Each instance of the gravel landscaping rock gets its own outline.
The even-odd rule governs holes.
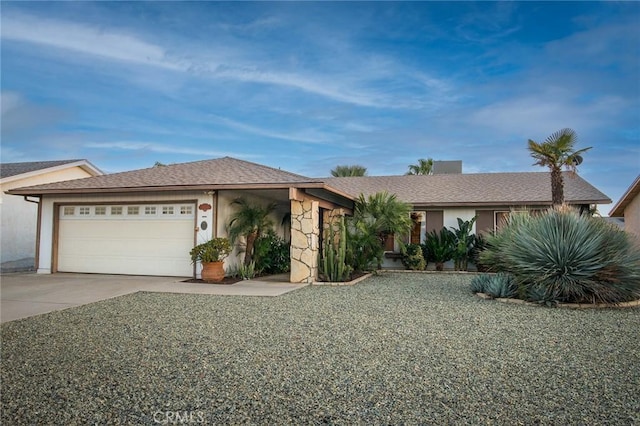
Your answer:
[[[1,369],[2,424],[332,424],[520,424],[631,425],[640,423],[640,309],[565,310],[498,303],[477,298],[468,288],[472,275],[385,273],[349,287],[312,286],[275,298],[138,293],[89,305],[2,324]]]

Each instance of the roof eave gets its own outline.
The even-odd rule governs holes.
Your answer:
[[[489,201],[467,202],[444,202],[422,203],[417,203],[407,202],[415,207],[420,208],[454,207],[493,207],[516,206],[552,206],[552,200],[542,201],[544,200],[520,200],[516,201]],[[573,205],[596,204],[606,204],[611,203],[611,199],[594,199],[590,200],[567,200],[567,203]]]
[[[49,173],[67,169],[74,167],[79,167],[92,176],[105,175],[102,171],[86,160],[82,160],[61,164],[54,166],[30,171],[25,173],[21,173],[0,179],[0,184],[8,183],[14,181],[41,175],[47,173]]]
[[[191,185],[155,186],[125,187],[91,188],[75,188],[71,189],[67,188],[47,189],[30,189],[29,187],[13,189],[5,192],[8,194],[15,195],[40,196],[41,195],[72,195],[79,194],[130,193],[166,192],[173,191],[200,191],[205,190],[209,191],[222,190],[270,189],[287,189],[291,187],[300,188],[315,188],[326,189],[324,183],[320,182],[284,182],[282,183],[262,183],[240,184],[213,184]]]
[[[614,206],[609,213],[609,217],[624,217],[624,211],[633,198],[634,198],[640,194],[640,174],[638,176],[625,192],[618,202]]]

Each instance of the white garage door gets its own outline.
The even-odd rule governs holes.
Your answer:
[[[143,204],[141,205],[93,205],[61,206],[59,217],[58,246],[58,272],[69,272],[169,276],[191,276],[193,272],[189,252],[194,244],[194,230],[195,204]]]

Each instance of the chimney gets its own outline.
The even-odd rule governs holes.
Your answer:
[[[454,160],[452,161],[433,161],[433,174],[462,174],[462,160]]]

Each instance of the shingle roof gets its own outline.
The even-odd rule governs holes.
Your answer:
[[[640,175],[639,175],[626,191],[609,213],[609,217],[624,217],[624,211],[628,204],[640,194]]]
[[[438,175],[381,176],[363,177],[328,178],[323,180],[331,187],[356,196],[361,193],[367,196],[383,190],[396,194],[399,200],[415,205],[427,206],[468,205],[519,205],[550,204],[552,199],[550,177],[549,172],[525,172],[519,173],[444,174]],[[609,198],[579,176],[564,172],[565,198],[568,202],[579,204],[611,203]]]
[[[222,158],[169,165],[67,181],[35,186],[14,190],[14,194],[28,192],[32,195],[44,193],[52,193],[126,190],[175,189],[204,186],[211,187],[216,186],[269,185],[315,182],[314,179],[266,166],[228,157]]]
[[[47,161],[29,162],[7,163],[0,164],[0,179],[46,169],[72,163],[80,162],[85,160],[79,159],[72,159],[70,160]]]
[[[336,193],[356,197],[362,193],[368,195],[384,190],[397,194],[399,199],[417,206],[488,205],[516,205],[551,204],[550,176],[548,172],[514,173],[456,174],[420,176],[388,176],[333,178],[311,178],[247,161],[225,157],[216,159],[156,167],[11,190],[13,194],[34,195],[51,193],[100,192],[122,192],[208,188],[212,189],[286,187],[325,188]],[[571,203],[610,203],[609,198],[580,177],[565,175],[565,198]]]

